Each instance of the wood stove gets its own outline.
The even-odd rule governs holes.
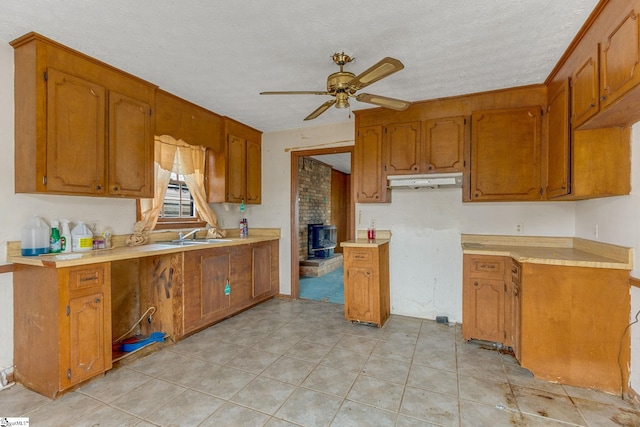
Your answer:
[[[334,249],[337,244],[337,231],[335,225],[313,224],[308,224],[308,259],[321,258],[330,258],[334,256]]]

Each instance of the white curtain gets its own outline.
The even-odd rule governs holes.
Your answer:
[[[160,213],[172,172],[182,174],[193,197],[196,209],[200,215],[211,227],[206,234],[208,238],[224,237],[224,231],[219,229],[216,215],[207,203],[206,192],[204,185],[204,175],[206,152],[204,147],[190,145],[181,140],[176,140],[169,135],[155,136],[154,146],[155,152],[154,166],[155,182],[153,199],[140,199],[140,207],[142,219],[135,224],[133,234],[126,239],[125,244],[129,246],[138,246],[146,243],[150,232],[154,229]]]

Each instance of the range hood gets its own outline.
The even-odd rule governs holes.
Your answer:
[[[421,188],[461,188],[463,184],[463,173],[458,173],[431,174],[409,175],[388,175],[388,188],[410,188],[414,189]]]

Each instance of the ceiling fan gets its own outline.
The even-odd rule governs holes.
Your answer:
[[[355,59],[343,53],[336,53],[332,56],[333,62],[340,67],[340,71],[330,74],[327,79],[327,91],[279,91],[261,92],[260,95],[329,95],[335,97],[321,105],[304,119],[305,121],[314,119],[335,104],[336,108],[349,108],[349,97],[354,98],[358,101],[377,105],[386,108],[402,111],[409,107],[410,102],[387,97],[363,93],[356,95],[357,91],[404,68],[404,66],[399,60],[389,57],[384,58],[357,76],[353,73],[343,70],[344,65]]]

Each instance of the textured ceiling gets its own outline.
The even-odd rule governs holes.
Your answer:
[[[220,114],[231,117],[265,132],[352,120],[348,111],[332,108],[315,120],[304,123],[302,119],[330,97],[323,96],[259,96],[260,91],[287,90],[325,90],[327,75],[338,70],[330,58],[333,53],[342,51],[357,58],[345,68],[357,74],[387,55],[404,62],[405,69],[366,88],[364,92],[415,101],[543,82],[595,6],[598,0],[401,0],[325,0],[321,1],[279,0],[107,0],[1,0],[0,5],[0,42],[6,43],[30,31],[34,31],[154,83],[166,90]],[[372,107],[354,100],[350,103],[353,110]]]

